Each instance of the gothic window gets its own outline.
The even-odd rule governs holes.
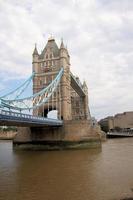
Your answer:
[[[43,63],[40,63],[40,66],[43,67]]]
[[[40,80],[40,85],[42,85],[42,80]]]
[[[79,103],[80,102],[76,101],[76,107],[79,107]]]
[[[45,85],[47,83],[47,79],[45,75],[44,82]]]
[[[49,61],[50,67],[52,65],[52,61]]]
[[[52,58],[52,54],[50,54],[50,58]]]
[[[79,113],[79,109],[76,109],[76,113],[78,114]]]
[[[54,92],[54,98],[56,98],[56,92]]]
[[[52,64],[53,67],[55,65],[55,61],[53,59]]]
[[[50,83],[51,81],[51,77],[48,76],[47,78],[47,82]]]
[[[46,59],[48,59],[48,54],[46,54]]]

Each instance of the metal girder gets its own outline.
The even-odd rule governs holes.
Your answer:
[[[73,74],[71,72],[71,87],[76,91],[79,96],[84,97],[85,95],[85,93],[80,85],[77,81]]]
[[[43,127],[48,126],[59,127],[63,125],[63,121],[62,120],[46,118],[35,116],[29,115],[27,114],[23,114],[15,112],[5,111],[6,110],[1,110],[0,113],[0,125],[15,126],[33,127]]]

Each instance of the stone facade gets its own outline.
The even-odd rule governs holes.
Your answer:
[[[17,133],[18,132],[10,131],[0,131],[0,140],[5,140],[14,139]]]
[[[66,49],[62,40],[61,44],[59,49],[57,45],[53,38],[50,38],[48,41],[41,54],[38,53],[37,48],[36,46],[33,53],[33,71],[39,75],[36,75],[33,81],[33,93],[39,92],[41,90],[52,82],[52,81],[58,73],[61,68],[63,67],[64,71],[64,73],[60,84],[48,103],[38,109],[34,110],[34,115],[48,116],[47,115],[48,111],[53,110],[58,110],[58,118],[65,120],[84,119],[90,119],[89,109],[88,104],[88,89],[85,81],[82,85],[78,77],[74,77],[79,84],[85,93],[86,94],[83,98],[78,94],[75,92],[74,88],[72,88],[71,80],[70,63],[70,57],[67,48]]]
[[[92,127],[88,120],[70,120],[65,121],[62,127],[54,128],[56,127],[42,127],[44,128],[35,127],[31,128],[27,127],[20,128],[18,129],[18,133],[15,139],[14,140],[14,148],[19,149],[25,149],[50,150],[69,149],[90,148],[94,148],[101,147],[101,145],[102,135],[100,135],[100,131],[95,128]]]
[[[108,117],[101,120],[100,121],[99,123],[103,129],[105,129],[106,132],[110,130],[113,130],[118,128],[123,129],[128,129],[133,128],[133,111],[129,111],[131,112],[127,112],[116,114],[113,118],[113,116]]]
[[[53,109],[58,111],[58,118],[63,120],[63,126],[61,127],[26,127],[22,127],[18,129],[18,133],[13,142],[14,148],[21,149],[48,149],[46,150],[55,149],[83,148],[96,147],[101,147],[101,135],[100,131],[92,126],[90,114],[88,104],[88,89],[86,83],[81,83],[78,77],[74,77],[70,71],[70,57],[67,48],[66,49],[62,41],[59,49],[53,38],[50,38],[47,43],[41,54],[38,53],[36,45],[33,54],[33,70],[36,74],[33,83],[33,93],[39,92],[41,90],[45,87],[48,86],[59,72],[62,67],[64,69],[63,73],[60,84],[59,84],[57,89],[52,96],[49,101],[49,102],[42,106],[33,110],[33,114],[36,115],[47,117],[48,112]]]

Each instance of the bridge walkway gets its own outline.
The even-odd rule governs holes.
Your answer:
[[[54,127],[59,127],[63,125],[63,121],[62,120],[47,118],[42,117],[38,116],[28,115],[30,114],[25,114],[9,111],[4,110],[0,110],[0,126],[6,125],[7,126],[12,126],[29,127],[38,127],[36,126],[41,127],[47,126]]]

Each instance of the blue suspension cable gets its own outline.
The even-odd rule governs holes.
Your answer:
[[[60,81],[63,74],[63,68],[61,68],[61,69],[56,77],[47,87],[31,96],[24,98],[20,99],[16,99],[12,100],[1,99],[1,105],[7,108],[19,110],[27,110],[34,109],[42,105],[43,104],[45,104],[50,98],[52,94],[53,94],[57,87]],[[31,103],[31,105],[27,105],[30,103]],[[32,102],[33,100],[34,102],[34,103]]]
[[[19,98],[22,93],[23,93],[30,83],[33,78],[35,74],[34,71],[31,76],[21,85],[12,91],[6,94],[5,95],[0,97],[0,99],[8,99],[10,96],[11,95],[15,94],[17,92],[19,93],[15,95],[17,96],[13,99],[15,100]],[[22,87],[22,91],[21,89]]]

